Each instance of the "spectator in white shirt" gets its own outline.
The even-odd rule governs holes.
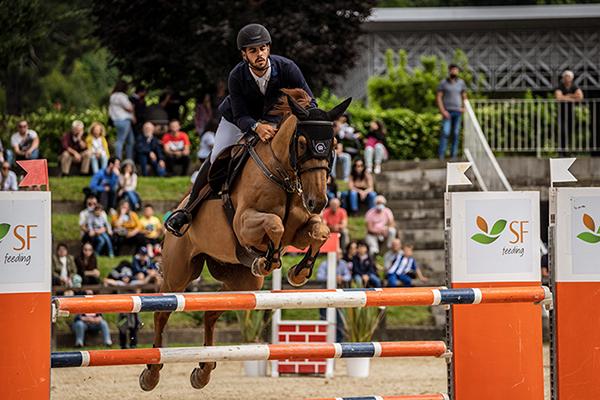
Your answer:
[[[18,191],[18,182],[16,174],[10,170],[10,164],[6,161],[2,162],[2,167],[0,173],[0,191]]]
[[[123,148],[125,145],[126,159],[133,159],[134,155],[133,153],[135,140],[132,125],[135,121],[134,108],[126,93],[128,84],[120,79],[116,84],[110,97],[109,104],[109,115],[116,129],[117,135],[115,146],[116,157],[123,160]]]
[[[31,129],[28,129],[28,124],[26,120],[20,120],[17,126],[18,131],[11,136],[11,144],[16,160],[20,160],[39,159],[39,138],[37,132]]]

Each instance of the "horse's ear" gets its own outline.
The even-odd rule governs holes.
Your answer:
[[[291,96],[287,95],[287,97],[288,103],[293,114],[300,119],[303,119],[308,117],[309,116],[309,112],[296,102]]]
[[[346,110],[349,106],[352,100],[351,96],[345,100],[341,103],[336,106],[331,110],[327,113],[329,117],[330,120],[333,121],[337,120],[341,115],[343,115]]]

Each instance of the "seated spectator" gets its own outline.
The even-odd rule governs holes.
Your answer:
[[[0,191],[18,191],[18,180],[15,172],[10,170],[10,165],[8,161],[4,161],[1,163],[0,180]]]
[[[108,160],[107,167],[98,171],[91,179],[89,187],[91,191],[105,210],[114,209],[116,204],[117,194],[119,184],[120,162],[117,158],[112,157]]]
[[[158,272],[157,268],[152,261],[149,255],[146,247],[140,247],[134,256],[133,255],[132,265],[133,281],[143,281],[143,283],[152,283],[146,278],[151,277],[156,277]]]
[[[327,189],[327,196],[330,200],[334,198],[337,198],[338,193],[338,189],[337,184],[334,178],[330,175],[329,175],[327,179],[327,186],[326,191]]]
[[[20,120],[17,126],[18,131],[11,136],[11,146],[16,160],[39,159],[39,138],[37,132],[31,129],[28,129],[28,124],[26,120]]]
[[[338,163],[340,164],[342,171],[342,175],[338,178],[347,181],[348,181],[351,170],[352,158],[350,154],[344,151],[344,147],[343,144],[338,142],[335,149],[335,156],[331,168],[331,174],[334,178],[338,179],[337,168]]]
[[[199,160],[202,162],[209,158],[215,143],[215,132],[217,128],[217,122],[213,119],[211,119],[206,126],[206,130],[201,134],[200,139],[200,143],[197,155]]]
[[[336,135],[338,142],[343,143],[345,152],[349,154],[353,157],[358,156],[362,147],[360,140],[360,133],[355,130],[349,123],[349,114],[344,114],[337,119],[334,124],[334,132]]]
[[[174,168],[177,164],[181,167],[181,171],[180,175],[183,176],[187,174],[190,161],[190,143],[188,135],[180,130],[180,124],[178,120],[171,120],[169,123],[169,131],[165,133],[162,139],[164,153],[168,172],[172,174],[174,173]]]
[[[394,238],[391,242],[389,249],[384,255],[384,269],[387,274],[391,266],[398,257],[403,255],[401,240],[398,238]]]
[[[100,122],[94,122],[90,128],[86,140],[86,145],[89,150],[92,173],[95,174],[101,169],[106,169],[110,153],[108,144],[106,137],[105,127]]]
[[[343,249],[349,241],[348,222],[348,216],[346,211],[341,206],[340,199],[334,198],[330,200],[329,205],[323,212],[322,216],[323,220],[327,225],[331,232],[340,234],[340,245]]]
[[[5,151],[3,145],[1,138],[0,141],[0,164],[4,163],[6,161],[10,161],[6,159],[5,160],[4,151]]]
[[[56,252],[52,257],[52,285],[71,287],[80,287],[81,283],[81,277],[77,273],[77,268],[73,256],[69,254],[68,247],[63,243],[59,243],[56,248]]]
[[[397,254],[386,271],[386,278],[390,287],[405,286],[410,287],[414,286],[412,283],[413,279],[417,278],[424,282],[428,280],[422,273],[418,267],[413,257],[413,246],[409,244],[405,244],[402,252]]]
[[[378,175],[381,171],[381,165],[384,160],[387,159],[386,136],[386,131],[385,126],[382,121],[371,121],[368,132],[365,139],[365,151],[364,151],[366,167],[369,173],[373,172]],[[375,163],[375,166],[373,170],[373,163]]]
[[[144,206],[143,211],[142,217],[140,218],[140,222],[146,245],[150,245],[150,249],[154,249],[154,247],[160,245],[160,240],[163,235],[163,226],[159,218],[154,215],[154,210],[152,205],[148,204]],[[152,256],[154,254],[149,254]]]
[[[89,173],[90,161],[90,154],[86,142],[83,137],[84,133],[84,123],[76,119],[72,124],[70,132],[64,134],[61,140],[61,153],[59,156],[59,162],[61,169],[62,176],[69,176],[72,163],[80,164],[80,173],[86,175]]]
[[[80,314],[76,315],[72,326],[72,328],[75,334],[75,347],[83,347],[84,345],[86,332],[95,332],[100,331],[102,334],[104,346],[112,347],[112,342],[109,327],[107,323],[103,318],[102,314],[98,313],[89,313],[87,314]],[[88,291],[88,294],[92,294],[94,292]]]
[[[376,194],[374,190],[374,185],[372,175],[366,171],[363,160],[359,159],[354,161],[348,184],[349,188],[347,192],[342,194],[342,201],[346,209],[351,214],[356,215],[359,210],[359,202],[366,202],[368,209],[374,208]]]
[[[127,286],[131,283],[133,275],[133,271],[131,263],[129,261],[123,260],[112,270],[104,280],[104,284],[107,286]]]
[[[121,349],[136,348],[138,339],[137,340],[138,331],[141,326],[141,322],[137,313],[119,313],[118,320],[117,324],[119,328],[119,341]]]
[[[111,226],[108,222],[107,217],[101,204],[97,204],[94,209],[94,214],[88,217],[88,235],[94,245],[95,251],[100,256],[105,248],[109,257],[114,257],[114,252],[112,242],[112,233]]]
[[[91,243],[85,242],[81,248],[80,255],[75,259],[75,263],[77,268],[78,273],[83,279],[83,284],[87,285],[100,284],[100,271],[98,268],[96,255],[94,253],[94,249]]]
[[[365,239],[371,250],[371,255],[375,255],[379,253],[380,244],[385,242],[388,248],[390,248],[392,242],[396,237],[397,231],[393,214],[391,210],[385,206],[386,204],[386,200],[384,196],[380,195],[376,197],[376,206],[368,211],[365,216],[367,232]]]
[[[118,253],[123,244],[127,244],[132,245],[138,248],[144,244],[144,237],[142,231],[142,226],[139,220],[137,213],[131,210],[128,201],[120,201],[117,212],[112,215],[113,241],[115,249],[115,253]]]
[[[139,136],[136,145],[136,152],[142,175],[144,176],[148,176],[148,163],[152,168],[155,175],[161,177],[166,174],[166,166],[164,158],[162,145],[154,135],[155,131],[155,125],[151,122],[147,122],[143,124],[142,131],[142,135]]]
[[[357,245],[357,252],[352,259],[352,277],[358,287],[374,287],[378,288],[382,286],[381,279],[379,278],[376,265],[373,259],[369,254],[369,248],[366,242],[360,241]]]
[[[336,278],[336,283],[337,287],[349,287],[352,277],[351,263],[344,259],[341,249],[338,249],[337,255]],[[316,281],[323,282],[327,282],[327,278],[328,266],[327,259],[324,259],[318,267]]]
[[[140,209],[141,205],[140,197],[136,190],[137,188],[137,176],[134,162],[128,159],[123,162],[119,179],[119,185],[118,198],[128,201],[132,210],[136,211]]]
[[[346,246],[344,250],[343,258],[348,262],[351,267],[352,258],[356,255],[357,251],[357,241],[353,240],[346,245]]]
[[[79,222],[81,243],[91,242],[91,239],[88,233],[88,219],[93,216],[95,208],[98,204],[97,198],[93,195],[88,195],[85,201],[85,207],[79,214]],[[106,216],[106,213],[103,214]]]

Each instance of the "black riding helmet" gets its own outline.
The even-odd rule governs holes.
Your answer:
[[[240,51],[246,47],[263,45],[264,44],[271,44],[271,37],[267,29],[263,26],[259,24],[248,24],[241,29],[238,34],[237,39],[237,46]]]

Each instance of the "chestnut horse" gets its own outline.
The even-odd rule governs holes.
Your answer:
[[[335,142],[332,123],[346,110],[352,99],[346,100],[328,112],[316,108],[306,109],[311,99],[302,89],[284,89],[284,95],[274,111],[284,114],[278,132],[270,142],[260,142],[245,148],[253,156],[245,164],[235,184],[230,190],[230,197],[234,212],[231,226],[222,199],[211,199],[204,201],[186,234],[180,239],[167,232],[163,246],[163,260],[160,267],[163,278],[160,292],[182,292],[201,272],[206,262],[212,276],[223,284],[222,289],[228,291],[248,291],[261,289],[266,275],[279,266],[282,249],[289,245],[309,249],[303,260],[288,271],[288,281],[294,286],[301,286],[309,279],[315,259],[321,246],[328,239],[329,229],[318,215],[327,204],[326,184],[331,165]],[[216,362],[204,362],[192,371],[190,379],[192,386],[199,389],[207,385]],[[143,390],[151,390],[158,384],[161,364],[147,365],[138,381]],[[223,311],[207,311],[204,316],[204,346],[213,345],[215,323]],[[171,312],[156,312],[154,316],[155,330],[154,347],[162,347],[162,334]],[[240,259],[240,248],[246,249],[253,260],[251,266]]]

